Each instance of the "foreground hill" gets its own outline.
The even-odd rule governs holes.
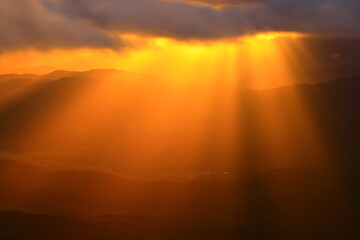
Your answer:
[[[126,235],[131,239],[154,239],[168,236],[177,239],[236,239],[240,237],[251,240],[254,235],[259,239],[299,239],[342,239],[356,239],[359,235],[357,227],[360,222],[355,199],[348,195],[341,184],[322,172],[283,169],[254,173],[235,179],[206,178],[179,181],[140,181],[97,172],[59,171],[52,171],[17,162],[1,161],[0,166],[0,193],[2,197],[0,201],[0,219],[0,237],[11,237],[15,239],[45,239],[62,232],[58,237],[69,239],[78,236],[87,239],[123,239]],[[267,185],[257,189],[251,189],[259,179]],[[8,212],[9,210],[36,211],[37,213]]]

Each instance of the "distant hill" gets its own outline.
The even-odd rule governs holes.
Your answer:
[[[179,123],[186,123],[187,127],[178,124],[179,131],[173,132],[191,139],[193,128],[191,128],[194,114],[199,114],[197,107],[202,105],[204,100],[201,95],[204,89],[200,87],[190,93],[176,86],[171,86],[150,77],[117,70],[94,70],[85,72],[76,72],[58,71],[36,78],[14,75],[12,81],[7,74],[7,84],[0,84],[0,129],[0,151],[12,153],[11,159],[17,154],[20,159],[44,164],[59,163],[63,167],[80,168],[84,165],[102,169],[113,168],[110,163],[122,159],[135,162],[138,144],[133,141],[140,142],[158,138],[160,133],[156,131],[158,115],[165,119],[161,126],[170,128],[171,121],[166,119],[174,116],[166,113],[180,113],[175,117]],[[245,90],[239,93],[239,111],[242,127],[248,130],[239,132],[247,141],[247,146],[238,146],[251,152],[260,152],[262,139],[266,137],[282,139],[277,144],[284,149],[281,157],[298,168],[297,163],[312,165],[317,162],[311,142],[303,129],[307,123],[304,116],[308,115],[310,120],[324,141],[324,149],[316,149],[327,152],[336,166],[341,159],[347,159],[349,170],[359,169],[358,162],[350,159],[359,159],[359,113],[357,107],[360,78],[341,79],[319,84],[296,85],[264,90]],[[102,130],[98,137],[108,142],[104,147],[94,142],[81,145],[71,144],[71,137],[65,141],[53,135],[53,139],[48,139],[45,145],[34,146],[30,149],[19,149],[18,144],[27,133],[35,136],[48,133],[39,126],[53,121],[65,111],[73,112],[66,121],[66,125],[59,127],[59,133],[68,133],[75,138],[86,139],[88,133],[94,131],[86,122],[93,121],[99,122],[96,127],[107,128],[101,124],[111,119],[112,124],[106,130]],[[164,154],[163,158],[172,158],[173,162],[185,161],[187,148],[184,142],[184,149],[170,149]],[[207,145],[213,145],[215,152],[218,139],[215,127],[208,129]],[[199,171],[213,171],[215,167],[224,172],[229,171],[228,165],[215,164],[207,166]],[[214,163],[220,163],[219,154],[203,152],[200,158],[209,159]],[[214,107],[214,121],[222,119],[220,105]],[[177,99],[191,93],[191,98],[185,98],[181,107]],[[275,126],[262,126],[267,122],[284,122]],[[278,162],[273,167],[291,167]],[[118,136],[120,143],[110,139],[109,136]],[[302,104],[303,112],[295,110]],[[257,158],[262,156],[248,156],[245,158]],[[97,96],[92,96],[90,92],[96,92]],[[88,102],[78,105],[82,100]],[[130,147],[131,142],[136,145]],[[115,170],[121,172],[121,168]],[[135,149],[129,153],[131,148]]]
[[[52,212],[61,212],[87,214],[123,214],[132,215],[178,217],[203,217],[213,219],[232,219],[234,207],[228,205],[236,199],[229,198],[235,186],[233,182],[225,179],[169,180],[159,181],[124,178],[109,174],[91,171],[52,171],[30,165],[12,161],[0,161],[0,193],[2,197],[0,201],[0,210],[14,210]],[[194,205],[195,209],[186,209],[189,205]],[[193,200],[187,199],[190,196]],[[217,204],[219,207],[214,208]]]

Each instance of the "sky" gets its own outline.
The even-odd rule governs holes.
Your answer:
[[[230,146],[235,146],[234,134],[237,130],[237,116],[244,115],[238,112],[239,92],[245,88],[273,88],[300,83],[311,83],[359,75],[360,41],[360,0],[354,0],[51,0],[0,0],[0,74],[23,73],[45,74],[56,70],[85,71],[93,69],[122,69],[115,76],[127,76],[128,72],[135,73],[142,79],[162,83],[166,80],[166,89],[172,89],[157,94],[160,88],[149,89],[148,82],[141,87],[130,87],[129,92],[122,92],[123,86],[118,82],[113,82],[111,77],[106,81],[92,85],[70,104],[62,103],[56,116],[25,124],[29,130],[24,139],[19,139],[20,151],[48,145],[52,136],[56,143],[59,135],[64,143],[75,146],[98,139],[97,133],[108,133],[107,126],[116,126],[117,122],[112,125],[114,114],[120,108],[128,109],[135,119],[146,119],[144,129],[149,130],[152,140],[145,136],[134,145],[141,149],[148,149],[149,155],[157,157],[163,153],[165,141],[170,148],[179,145],[178,140],[168,141],[175,134],[185,135],[179,140],[184,142],[190,155],[197,156],[201,144],[216,144],[208,141],[208,128],[221,130],[213,132],[213,138],[231,142]],[[304,125],[301,129],[306,137],[318,143],[316,127],[307,119],[308,109],[302,97],[294,93],[294,103],[281,116],[271,114],[285,101],[276,97],[264,105],[269,106],[267,111],[259,111],[264,127],[266,147],[281,152],[282,139],[272,144],[271,129],[281,125],[283,131],[295,119],[303,119]],[[89,131],[82,135],[84,124],[76,123],[85,116],[91,116],[85,124]],[[112,132],[103,139],[116,144],[120,142]],[[68,135],[70,125],[81,132],[80,137]],[[188,132],[174,133],[181,126],[188,122]],[[139,130],[135,123],[127,125],[128,131]],[[59,84],[69,84],[69,89],[78,90],[71,83],[65,81]],[[291,109],[297,109],[298,117],[294,118]],[[227,148],[219,143],[219,151]],[[214,115],[221,110],[221,118]],[[153,134],[152,129],[161,129]],[[123,102],[132,104],[122,106]]]
[[[239,55],[242,60],[235,61],[259,66],[267,58],[279,59],[284,62],[289,62],[288,58],[296,57],[299,61],[310,63],[309,58],[319,58],[325,65],[338,67],[340,61],[344,66],[354,62],[354,55],[360,47],[360,2],[356,0],[174,0],[8,0],[2,0],[0,4],[0,74],[17,73],[27,73],[44,74],[60,69],[75,71],[84,71],[92,69],[121,69],[137,73],[155,75],[162,73],[167,77],[177,75],[182,78],[189,77],[185,72],[194,72],[189,67],[197,68],[200,62],[204,65],[226,65],[224,60],[209,64],[209,59],[228,58],[227,62],[234,61]],[[260,36],[261,44],[250,44],[246,40],[251,36]],[[318,64],[311,64],[306,71],[318,72]],[[269,42],[279,37],[291,39],[288,41]],[[248,55],[261,55],[261,62]],[[302,39],[294,42],[294,35]],[[278,68],[285,68],[283,64],[279,64]]]
[[[243,173],[256,183],[248,186],[263,189],[257,177],[249,173],[263,169],[318,168],[330,176],[338,176],[337,168],[343,168],[332,160],[352,159],[357,138],[352,135],[357,117],[353,109],[352,86],[347,84],[345,77],[360,76],[360,0],[0,0],[0,159],[22,161],[58,170],[93,170],[129,176],[160,176],[165,173],[194,178],[200,173],[215,179],[219,176],[230,176],[234,173]],[[334,85],[320,84],[335,79],[343,79],[343,86],[334,81]],[[32,75],[2,75],[11,73],[48,74],[44,76]],[[264,189],[276,182],[269,178]],[[193,195],[189,194],[183,202],[190,203]],[[250,195],[264,196],[250,190]],[[275,193],[282,197],[281,193],[275,187]]]
[[[87,47],[96,49],[101,48],[120,49],[129,44],[120,37],[125,34],[133,34],[160,37],[167,37],[184,40],[207,40],[222,39],[260,32],[269,31],[279,31],[298,32],[323,36],[360,37],[360,2],[356,0],[214,0],[104,0],[2,0],[0,4],[0,52],[29,49],[47,50],[56,48],[69,49]]]

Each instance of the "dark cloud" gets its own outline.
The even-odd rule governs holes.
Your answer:
[[[46,6],[57,13],[66,15],[74,20],[85,20],[89,21],[99,28],[105,29],[109,31],[128,32],[133,32],[153,35],[170,36],[180,38],[215,38],[225,36],[232,32],[239,34],[239,25],[234,29],[233,21],[241,24],[244,34],[246,31],[244,27],[249,25],[246,19],[239,15],[226,16],[227,12],[218,11],[208,7],[201,7],[178,2],[166,2],[154,0],[106,0],[102,1],[92,0],[79,0],[75,1],[69,0],[59,1],[43,0]],[[232,17],[237,19],[231,20]]]
[[[203,4],[221,8],[222,7],[232,6],[245,5],[251,5],[263,3],[263,2],[267,0],[163,0],[166,1],[175,1],[188,3],[199,4]]]
[[[37,49],[64,48],[89,47],[118,47],[120,44],[119,40],[110,37],[106,31],[95,28],[79,21],[75,22],[64,16],[53,13],[43,6],[39,0],[0,0],[0,52],[12,50],[33,48]]]
[[[159,36],[167,36],[182,39],[213,39],[226,38],[264,31],[293,31],[330,36],[360,37],[360,0],[229,0],[100,0],[0,0],[0,50],[31,48],[44,49],[54,48],[99,47],[115,48],[121,46],[119,39],[112,37],[119,33],[136,33]],[[208,5],[189,4],[189,1],[207,3]],[[215,8],[210,6],[228,6],[223,8]]]
[[[360,0],[263,0],[261,4],[249,5],[243,5],[219,9],[180,2],[153,0],[76,0],[59,0],[55,1],[42,0],[48,7],[73,19],[80,19],[92,22],[95,26],[112,31],[124,32],[137,32],[155,35],[173,36],[179,38],[218,38],[231,37],[259,31],[296,31],[324,35],[341,35],[358,36],[360,32]],[[217,3],[230,3],[235,1],[229,0],[218,0]],[[199,1],[211,1],[209,0],[195,0]]]

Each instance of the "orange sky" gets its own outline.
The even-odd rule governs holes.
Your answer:
[[[239,112],[239,105],[243,104],[240,92],[248,87],[263,88],[271,88],[307,81],[306,67],[317,64],[315,60],[302,44],[303,35],[295,33],[264,33],[253,36],[209,42],[183,42],[165,38],[148,38],[132,35],[126,37],[127,41],[137,47],[130,47],[122,51],[81,49],[72,51],[56,50],[47,52],[31,51],[11,53],[2,56],[0,61],[4,72],[17,68],[22,69],[14,72],[39,73],[46,73],[50,68],[80,71],[103,68],[114,68],[154,77],[139,77],[149,82],[163,80],[168,87],[157,95],[148,84],[143,84],[127,90],[122,88],[121,81],[112,81],[114,77],[124,80],[124,76],[102,76],[100,81],[93,85],[86,86],[82,93],[68,103],[64,101],[51,117],[29,124],[29,132],[19,141],[20,149],[34,149],[52,142],[72,146],[76,146],[97,140],[101,134],[109,132],[108,126],[118,127],[117,116],[119,109],[129,108],[136,118],[145,119],[145,128],[151,131],[149,139],[145,137],[139,139],[126,149],[138,159],[151,158],[136,166],[144,167],[148,164],[155,164],[161,156],[176,146],[182,145],[187,150],[177,155],[190,154],[183,159],[195,159],[208,140],[208,134],[217,134],[216,149],[226,152],[229,156],[236,157],[233,152],[238,145],[239,134],[238,127],[246,113]],[[285,140],[289,136],[285,130],[289,123],[299,121],[302,125],[298,135],[303,137],[309,145],[316,145],[321,141],[317,138],[316,129],[312,124],[307,107],[301,97],[295,92],[290,94],[292,105],[280,116],[272,114],[284,104],[282,96],[270,96],[267,101],[259,105],[267,108],[257,109],[256,113],[261,122],[261,143],[264,150],[276,159],[284,159],[283,155],[287,153],[281,147],[287,144]],[[110,134],[100,145],[106,143],[122,146],[122,137]],[[77,136],[69,127],[82,131],[83,128],[90,129],[86,134]],[[284,133],[275,139],[271,129],[279,129]],[[186,132],[177,132],[177,125],[186,128]],[[88,119],[78,127],[78,119]],[[221,112],[221,117],[213,116],[214,112]],[[143,155],[135,150],[142,149]]]
[[[163,77],[172,81],[191,81],[195,79],[207,80],[216,76],[215,72],[222,72],[227,79],[234,82],[242,75],[250,76],[250,86],[263,88],[285,85],[297,82],[295,75],[299,77],[299,73],[305,71],[304,66],[299,61],[310,63],[312,60],[301,44],[301,34],[293,33],[265,33],[253,36],[217,41],[202,42],[198,41],[178,41],[167,38],[148,38],[135,35],[127,35],[122,37],[131,45],[121,51],[88,49],[66,50],[57,49],[49,51],[28,50],[11,52],[0,55],[0,73],[27,73],[44,74],[58,69],[74,71],[84,71],[92,69],[119,69],[141,74]]]

